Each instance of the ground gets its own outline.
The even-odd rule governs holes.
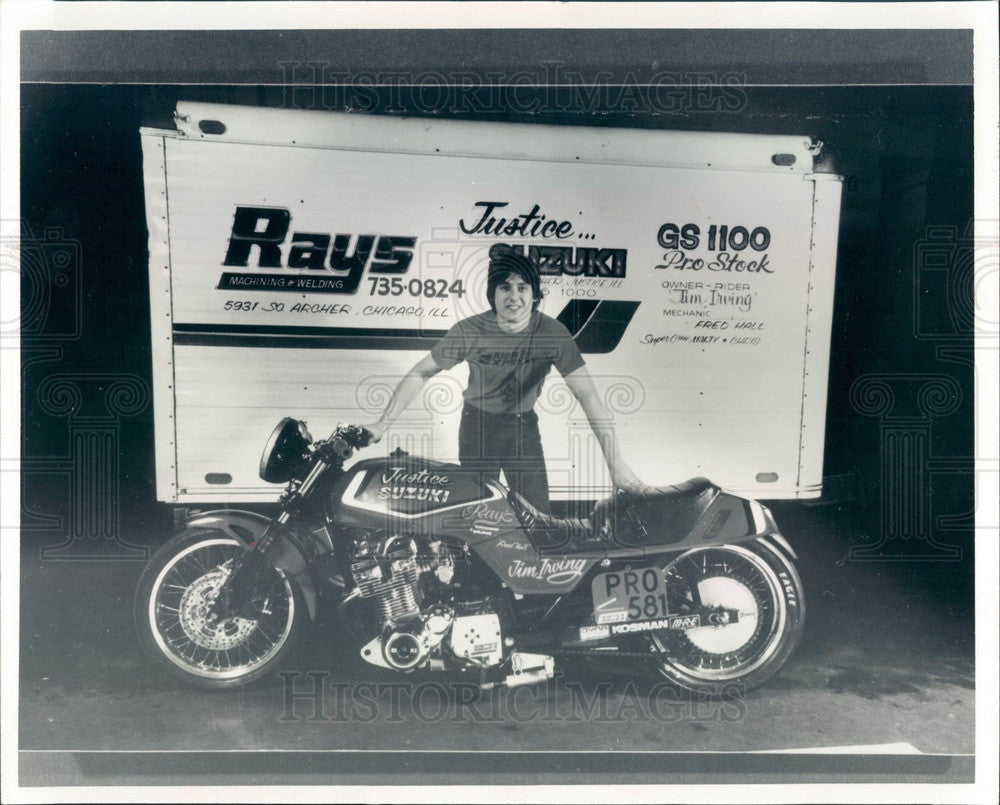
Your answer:
[[[807,629],[798,649],[779,675],[739,699],[725,702],[695,701],[659,680],[608,660],[560,664],[558,677],[546,685],[480,692],[467,681],[428,676],[376,681],[345,666],[336,635],[321,627],[309,632],[288,674],[250,690],[205,693],[164,678],[140,655],[131,622],[131,597],[143,562],[131,560],[60,561],[40,558],[38,548],[26,548],[22,555],[20,749],[25,750],[483,750],[591,752],[739,752],[892,745],[891,751],[959,755],[974,753],[974,670],[971,595],[961,587],[969,568],[961,563],[912,564],[851,561],[843,519],[830,510],[786,506],[778,522],[799,551],[807,604]]]

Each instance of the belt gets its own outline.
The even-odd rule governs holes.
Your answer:
[[[537,418],[537,414],[534,410],[530,410],[522,412],[490,412],[479,408],[469,403],[465,403],[463,409],[463,416],[465,414],[487,418],[504,419],[508,419]]]

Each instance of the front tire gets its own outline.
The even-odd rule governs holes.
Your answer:
[[[234,616],[213,624],[206,619],[208,605],[228,575],[232,560],[249,549],[245,543],[224,532],[204,529],[190,529],[173,537],[154,555],[140,577],[134,605],[134,618],[139,637],[145,651],[161,669],[190,684],[207,689],[223,689],[243,686],[270,673],[287,657],[301,629],[306,610],[295,582],[277,568],[267,570],[267,591],[260,614],[253,619]]]
[[[780,670],[796,647],[804,628],[805,606],[801,582],[793,564],[779,548],[764,539],[747,544],[714,546],[692,550],[675,559],[665,571],[683,586],[696,587],[703,606],[738,610],[739,618],[735,623],[650,633],[651,650],[659,655],[658,672],[686,690],[713,697],[738,696],[763,683]]]

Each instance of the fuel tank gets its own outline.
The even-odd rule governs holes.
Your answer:
[[[429,533],[436,531],[430,526],[431,514],[451,511],[500,496],[500,492],[481,482],[478,473],[453,464],[447,464],[417,457],[402,455],[361,461],[350,467],[331,489],[328,511],[332,519],[349,526],[383,528],[392,522],[392,527]]]
[[[341,526],[448,537],[465,542],[513,592],[521,594],[563,594],[573,589],[585,575],[603,556],[603,552],[568,556],[541,555],[531,544],[506,498],[506,488],[494,481],[483,482],[478,472],[463,467],[410,456],[392,456],[356,462],[331,488],[327,511],[331,522]]]

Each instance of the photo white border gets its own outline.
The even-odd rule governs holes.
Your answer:
[[[307,2],[189,3],[39,2],[35,0],[5,0],[0,13],[0,238],[16,237],[19,218],[19,123],[20,31],[34,29],[69,30],[402,28],[685,28],[974,29],[975,211],[977,241],[997,253],[998,177],[997,6],[994,2],[882,3],[333,3]],[[17,737],[19,588],[19,534],[20,354],[16,345],[0,342],[0,384],[2,391],[0,430],[0,536],[0,629],[2,633],[2,802],[343,801],[403,801],[430,799],[445,802],[579,801],[886,802],[894,801],[995,802],[998,774],[997,636],[1000,631],[998,584],[1000,503],[997,413],[1000,409],[996,339],[979,332],[976,337],[976,472],[977,476],[976,607],[976,783],[971,785],[859,784],[850,787],[789,784],[761,785],[517,786],[484,789],[465,786],[340,787],[314,786],[22,788],[17,785]],[[18,283],[0,276],[0,323],[17,321],[19,313]],[[996,282],[981,284],[976,305],[996,313]]]

